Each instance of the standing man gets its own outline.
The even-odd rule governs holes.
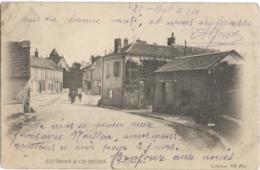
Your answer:
[[[78,95],[79,101],[80,103],[82,98],[82,93],[80,91]]]
[[[73,104],[75,102],[76,94],[74,90],[72,90],[71,93],[71,104]]]

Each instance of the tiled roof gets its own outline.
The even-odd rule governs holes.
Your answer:
[[[44,58],[31,57],[31,67],[44,68],[54,70],[61,70],[61,68],[56,65],[52,60]]]
[[[240,56],[236,51],[232,50],[233,51],[228,51],[212,53],[203,54],[199,55],[195,55],[191,56],[183,57],[176,58],[164,65],[154,72],[167,72],[171,71],[190,70],[207,69],[209,68],[227,56],[232,53],[234,53]]]
[[[132,55],[147,56],[151,56],[151,57],[155,56],[168,58],[172,58],[177,57],[184,56],[185,46],[181,45],[165,46],[153,44],[141,43],[136,42],[123,47],[120,51],[120,53],[126,53]],[[205,53],[216,52],[216,50],[199,48],[197,47],[193,47],[187,46],[186,49],[186,55],[190,55],[201,54]],[[116,53],[111,53],[106,56],[114,55]]]
[[[90,69],[92,65],[91,63],[90,65],[88,65],[82,68],[81,70],[85,71],[86,70]]]
[[[82,70],[84,71],[94,69],[96,68],[94,67],[98,68],[96,67],[101,67],[102,61],[102,60],[100,57],[97,61],[96,60],[94,64],[91,64],[81,69]]]

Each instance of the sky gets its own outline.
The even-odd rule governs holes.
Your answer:
[[[130,43],[139,38],[146,41],[151,44],[155,43],[161,45],[166,45],[167,39],[173,31],[176,39],[176,44],[183,45],[186,39],[188,46],[197,46],[205,48],[213,48],[221,50],[229,50],[234,49],[243,55],[251,57],[256,54],[255,47],[259,43],[256,38],[258,33],[257,28],[259,25],[254,18],[258,15],[256,6],[251,4],[241,6],[233,4],[221,4],[217,5],[213,4],[192,4],[150,3],[81,3],[14,3],[10,4],[5,4],[1,7],[3,12],[2,19],[2,41],[14,41],[31,40],[31,53],[32,55],[37,47],[40,56],[47,57],[54,47],[60,55],[64,56],[69,66],[74,62],[89,61],[90,55],[104,55],[105,51],[109,52],[114,49],[114,38],[128,38]],[[243,15],[240,14],[243,10]]]

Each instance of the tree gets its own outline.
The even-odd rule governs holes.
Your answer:
[[[72,66],[69,73],[70,85],[69,84],[70,88],[76,89],[74,88],[81,88],[82,86],[82,77],[81,64],[77,62],[74,62],[72,65]]]
[[[81,66],[81,64],[77,62],[74,62],[72,65],[72,69],[75,70],[80,70]]]

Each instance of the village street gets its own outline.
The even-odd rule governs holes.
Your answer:
[[[2,167],[6,169],[102,169],[119,170],[123,169],[150,170],[188,170],[209,169],[213,170],[256,169],[259,163],[259,115],[258,70],[259,28],[258,16],[259,10],[256,4],[231,4],[183,3],[141,3],[137,2],[121,3],[77,3],[73,4],[43,3],[6,3],[2,4],[3,40],[1,44],[1,116],[1,145],[0,154]]]
[[[32,106],[35,111],[34,115],[38,118],[36,121],[28,124],[17,132],[13,132],[11,139],[12,141],[9,147],[15,152],[9,155],[15,154],[25,159],[31,156],[40,166],[47,159],[66,159],[79,158],[94,159],[96,154],[100,154],[104,156],[104,160],[113,160],[113,156],[116,152],[121,150],[132,155],[136,149],[138,154],[143,148],[149,147],[151,152],[160,154],[164,152],[166,157],[171,157],[177,153],[186,153],[204,151],[211,153],[217,150],[227,150],[217,137],[204,133],[200,131],[157,119],[132,114],[121,111],[98,107],[94,105],[97,101],[97,98],[84,95],[81,103],[77,100],[75,104],[71,104],[66,93],[59,94],[51,94],[32,96]],[[105,164],[101,164],[100,167],[106,167],[113,163],[107,162]],[[46,159],[45,154],[54,151],[53,158],[49,153]],[[41,156],[44,160],[35,159]],[[35,150],[43,150],[43,152],[35,152]],[[46,161],[44,166],[49,167]],[[117,163],[115,166],[123,166]],[[81,165],[84,167],[92,165]],[[107,155],[111,155],[110,159]],[[88,153],[86,156],[86,150]]]

